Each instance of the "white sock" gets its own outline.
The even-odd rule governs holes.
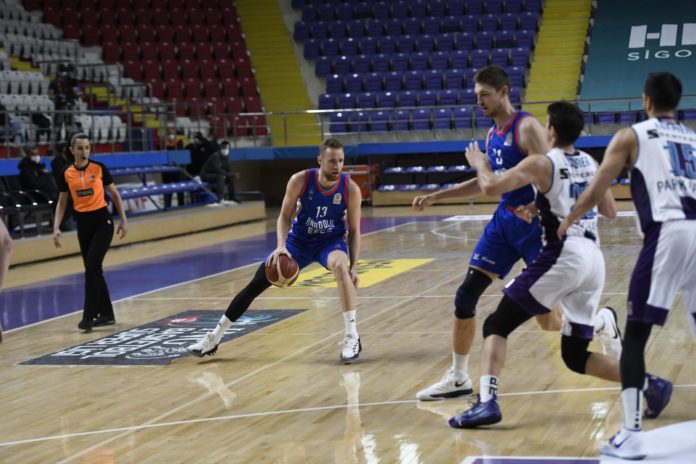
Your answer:
[[[452,360],[453,366],[455,373],[462,373],[464,374],[463,378],[457,380],[465,380],[469,377],[468,372],[468,364],[469,356],[468,354],[462,355],[452,352]]]
[[[628,388],[623,390],[621,394],[624,416],[624,428],[632,431],[636,431],[642,429],[642,405],[643,399],[642,392],[636,388]]]
[[[233,321],[229,320],[224,313],[217,325],[213,331],[213,335],[217,344],[223,337],[227,329],[232,326],[232,322]]]
[[[344,311],[343,315],[345,327],[345,333],[346,335],[356,339],[360,337],[359,336],[357,331],[356,316],[356,310],[352,310],[348,311]]]
[[[487,402],[496,397],[498,388],[499,382],[498,377],[489,375],[483,375],[480,379],[480,402]]]

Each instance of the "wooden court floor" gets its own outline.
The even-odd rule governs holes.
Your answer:
[[[457,463],[479,456],[572,457],[597,458],[597,447],[622,424],[618,385],[572,373],[565,368],[559,355],[559,334],[541,332],[532,321],[510,337],[507,363],[500,382],[503,422],[486,430],[459,431],[448,427],[446,420],[468,406],[468,400],[417,403],[414,393],[440,378],[450,364],[452,300],[467,268],[468,259],[486,221],[481,220],[451,221],[435,220],[407,223],[364,235],[362,258],[368,260],[431,260],[359,290],[358,325],[364,350],[353,366],[338,363],[343,326],[335,288],[313,286],[269,290],[253,303],[250,310],[304,310],[298,314],[221,345],[217,355],[202,359],[185,356],[163,366],[22,365],[18,363],[189,310],[211,310],[216,319],[256,269],[255,264],[116,302],[117,325],[82,334],[75,329],[80,314],[76,313],[10,332],[0,347],[0,389],[4,404],[0,430],[0,463]],[[696,421],[696,350],[679,296],[665,328],[654,330],[646,352],[648,370],[673,381],[676,386],[671,403],[659,419],[644,423],[648,431]],[[616,308],[623,326],[628,279],[641,244],[632,217],[621,217],[612,223],[601,221],[602,246],[607,265],[607,280],[602,303]],[[203,245],[258,235],[275,228],[273,220],[110,250],[107,266],[163,256],[173,250],[194,249]],[[11,269],[7,286],[19,286],[82,270],[78,257]],[[480,301],[478,324],[495,308],[505,279],[491,286]],[[491,207],[452,206],[433,208],[426,213],[443,217],[487,213]],[[408,216],[416,214],[406,208],[364,209],[365,216]],[[472,352],[471,371],[477,387],[480,329]],[[669,452],[653,462],[696,462],[669,458]]]

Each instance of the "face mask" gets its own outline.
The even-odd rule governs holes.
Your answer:
[[[41,159],[39,155],[35,155],[30,157],[31,160],[36,163],[39,163]]]
[[[222,148],[221,153],[223,156],[228,156],[229,152],[229,149],[223,149]]]
[[[168,138],[170,141],[174,141],[176,137],[174,134],[170,134],[168,137]]]

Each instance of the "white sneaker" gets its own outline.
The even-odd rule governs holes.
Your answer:
[[[202,357],[206,355],[212,355],[216,353],[219,343],[215,341],[214,336],[212,332],[207,332],[201,339],[195,343],[187,347],[187,351],[192,354],[198,357]]]
[[[603,455],[617,457],[622,459],[637,460],[645,459],[646,454],[643,450],[641,435],[642,430],[632,431],[622,427],[620,431],[609,440],[608,443],[600,447],[599,453]]]
[[[360,338],[355,338],[348,336],[346,336],[343,341],[343,345],[340,357],[341,361],[348,365],[358,358],[359,354],[362,350]]]
[[[423,390],[417,392],[416,397],[418,400],[427,401],[438,400],[463,396],[469,396],[473,395],[473,384],[471,378],[460,372],[457,376],[453,367],[450,367],[440,381]]]
[[[600,321],[600,328],[595,330],[595,334],[600,342],[604,354],[615,357],[620,357],[622,348],[622,344],[621,333],[618,324],[616,312],[610,307],[601,307],[598,311],[595,317]]]

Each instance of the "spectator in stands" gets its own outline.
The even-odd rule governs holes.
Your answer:
[[[196,132],[190,144],[186,146],[186,149],[190,150],[191,156],[191,163],[189,166],[189,173],[193,176],[198,176],[205,161],[216,151],[212,143],[206,139],[201,132]]]
[[[183,149],[183,135],[178,133],[174,127],[168,127],[166,137],[164,141],[164,146],[167,151]],[[180,172],[166,172],[161,174],[163,183],[170,183],[183,181],[185,178],[184,174]],[[166,210],[171,207],[172,194],[164,194],[164,206]],[[185,203],[185,196],[184,192],[177,193],[177,205],[180,206]]]
[[[5,106],[0,103],[0,137],[4,138],[6,143],[11,143],[18,142],[21,144],[25,144],[25,139],[23,127],[20,119],[15,116],[8,111]],[[8,140],[9,136],[12,138]]]
[[[3,221],[0,219],[0,288],[2,287],[9,268],[13,243],[10,235]],[[3,335],[2,326],[0,323],[0,344],[3,340]]]
[[[70,64],[65,63],[58,66],[58,72],[56,78],[49,84],[49,96],[53,101],[56,112],[53,119],[54,123],[54,140],[58,140],[63,124],[67,133],[73,127],[73,116],[71,111],[75,109],[78,98],[77,82],[74,76],[74,66]]]
[[[114,233],[113,215],[108,208],[104,193],[108,191],[120,218],[120,222],[117,231],[121,239],[127,234],[127,220],[120,195],[106,166],[90,159],[91,146],[88,136],[84,133],[79,132],[71,136],[65,156],[73,162],[64,170],[59,186],[60,193],[55,216],[53,236],[55,247],[61,247],[62,234],[58,226],[62,221],[69,194],[73,198],[77,228],[77,236],[85,268],[85,297],[83,317],[77,328],[88,333],[94,327],[115,324],[115,319],[108,289],[103,273],[103,261],[112,241]]]
[[[47,170],[35,148],[31,146],[23,147],[23,157],[18,164],[20,185],[25,190],[38,190],[45,194],[49,199],[55,202],[58,198],[58,190],[56,182],[54,178]]]
[[[219,143],[220,148],[208,158],[202,166],[200,176],[202,181],[210,184],[213,191],[216,195],[218,199],[218,203],[228,204],[229,203],[240,203],[236,196],[234,180],[239,177],[239,173],[230,171],[229,161],[228,158],[230,146],[228,141],[224,140]]]

